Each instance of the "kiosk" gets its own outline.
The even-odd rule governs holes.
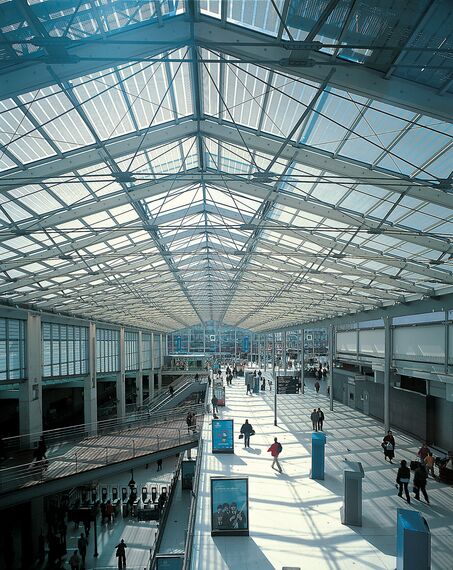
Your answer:
[[[425,570],[431,567],[431,537],[429,528],[425,519],[421,516],[420,512],[411,510],[398,508],[397,511],[397,570]]]
[[[344,495],[343,506],[340,511],[342,524],[356,526],[362,526],[362,479],[365,477],[361,462],[351,462],[347,461],[343,476],[344,486]]]

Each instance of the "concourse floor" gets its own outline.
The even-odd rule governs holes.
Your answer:
[[[396,567],[396,519],[398,507],[419,510],[428,523],[432,536],[432,570],[445,570],[453,568],[453,489],[430,478],[427,487],[431,505],[411,499],[411,504],[398,497],[395,487],[396,472],[401,459],[413,460],[420,445],[419,441],[393,430],[396,439],[395,464],[385,463],[380,443],[384,434],[381,423],[338,402],[334,402],[334,412],[330,411],[323,380],[319,395],[313,388],[314,380],[306,379],[305,394],[278,395],[278,426],[274,427],[274,392],[267,391],[247,397],[243,378],[236,378],[232,387],[226,387],[226,406],[219,409],[219,418],[235,420],[235,455],[212,455],[210,422],[205,422],[203,436],[204,448],[195,531],[192,569],[281,570],[285,565],[293,568],[392,570]],[[249,477],[250,537],[210,537],[210,478],[214,476],[244,476]],[[345,460],[362,462],[365,473],[363,484],[363,527],[349,527],[341,524],[340,515]],[[324,431],[327,435],[325,481],[310,480],[312,427],[309,415],[314,407],[321,407],[325,414]],[[275,435],[282,444],[283,451],[280,457],[283,473],[271,469],[272,458],[267,451]],[[251,448],[245,450],[237,435],[246,417],[257,433],[251,439]]]

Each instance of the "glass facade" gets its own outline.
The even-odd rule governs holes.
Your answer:
[[[119,342],[120,338],[118,330],[104,329],[97,328],[96,333],[96,369],[98,373],[107,372],[118,372],[120,367],[119,358]]]
[[[42,328],[43,377],[52,377],[83,374],[88,373],[88,328],[80,326],[43,322]]]
[[[139,348],[138,344],[139,338],[138,332],[129,331],[125,331],[125,370],[138,370],[139,366]]]
[[[219,325],[218,323],[211,322],[206,324],[206,326],[198,325],[177,331],[169,335],[169,354],[205,353],[209,354],[238,355],[251,353],[253,344],[254,351],[256,352],[256,342],[257,336],[250,331],[243,329]]]
[[[0,380],[13,380],[25,378],[25,321],[13,319],[0,318]]]

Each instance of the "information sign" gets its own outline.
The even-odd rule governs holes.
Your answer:
[[[293,376],[277,376],[277,394],[294,394],[298,393],[298,379]]]

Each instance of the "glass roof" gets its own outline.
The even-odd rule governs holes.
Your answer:
[[[69,2],[63,7],[52,0],[23,4],[12,0],[1,3],[0,106],[0,295],[3,302],[168,331],[210,321],[262,331],[443,294],[453,290],[453,230],[452,205],[453,124],[443,105],[452,99],[451,85],[444,81],[451,42],[446,22],[453,18],[442,0],[432,9],[421,0],[399,21],[391,1],[323,2],[205,0],[191,4],[174,0]],[[335,72],[313,73],[302,57],[315,58],[321,72],[329,61]],[[341,71],[350,66],[353,80],[341,86]],[[414,92],[413,100],[396,94],[402,84]],[[256,42],[263,56],[256,56],[251,42]],[[437,21],[439,26],[430,39],[427,35]],[[377,96],[379,88],[390,96]]]

